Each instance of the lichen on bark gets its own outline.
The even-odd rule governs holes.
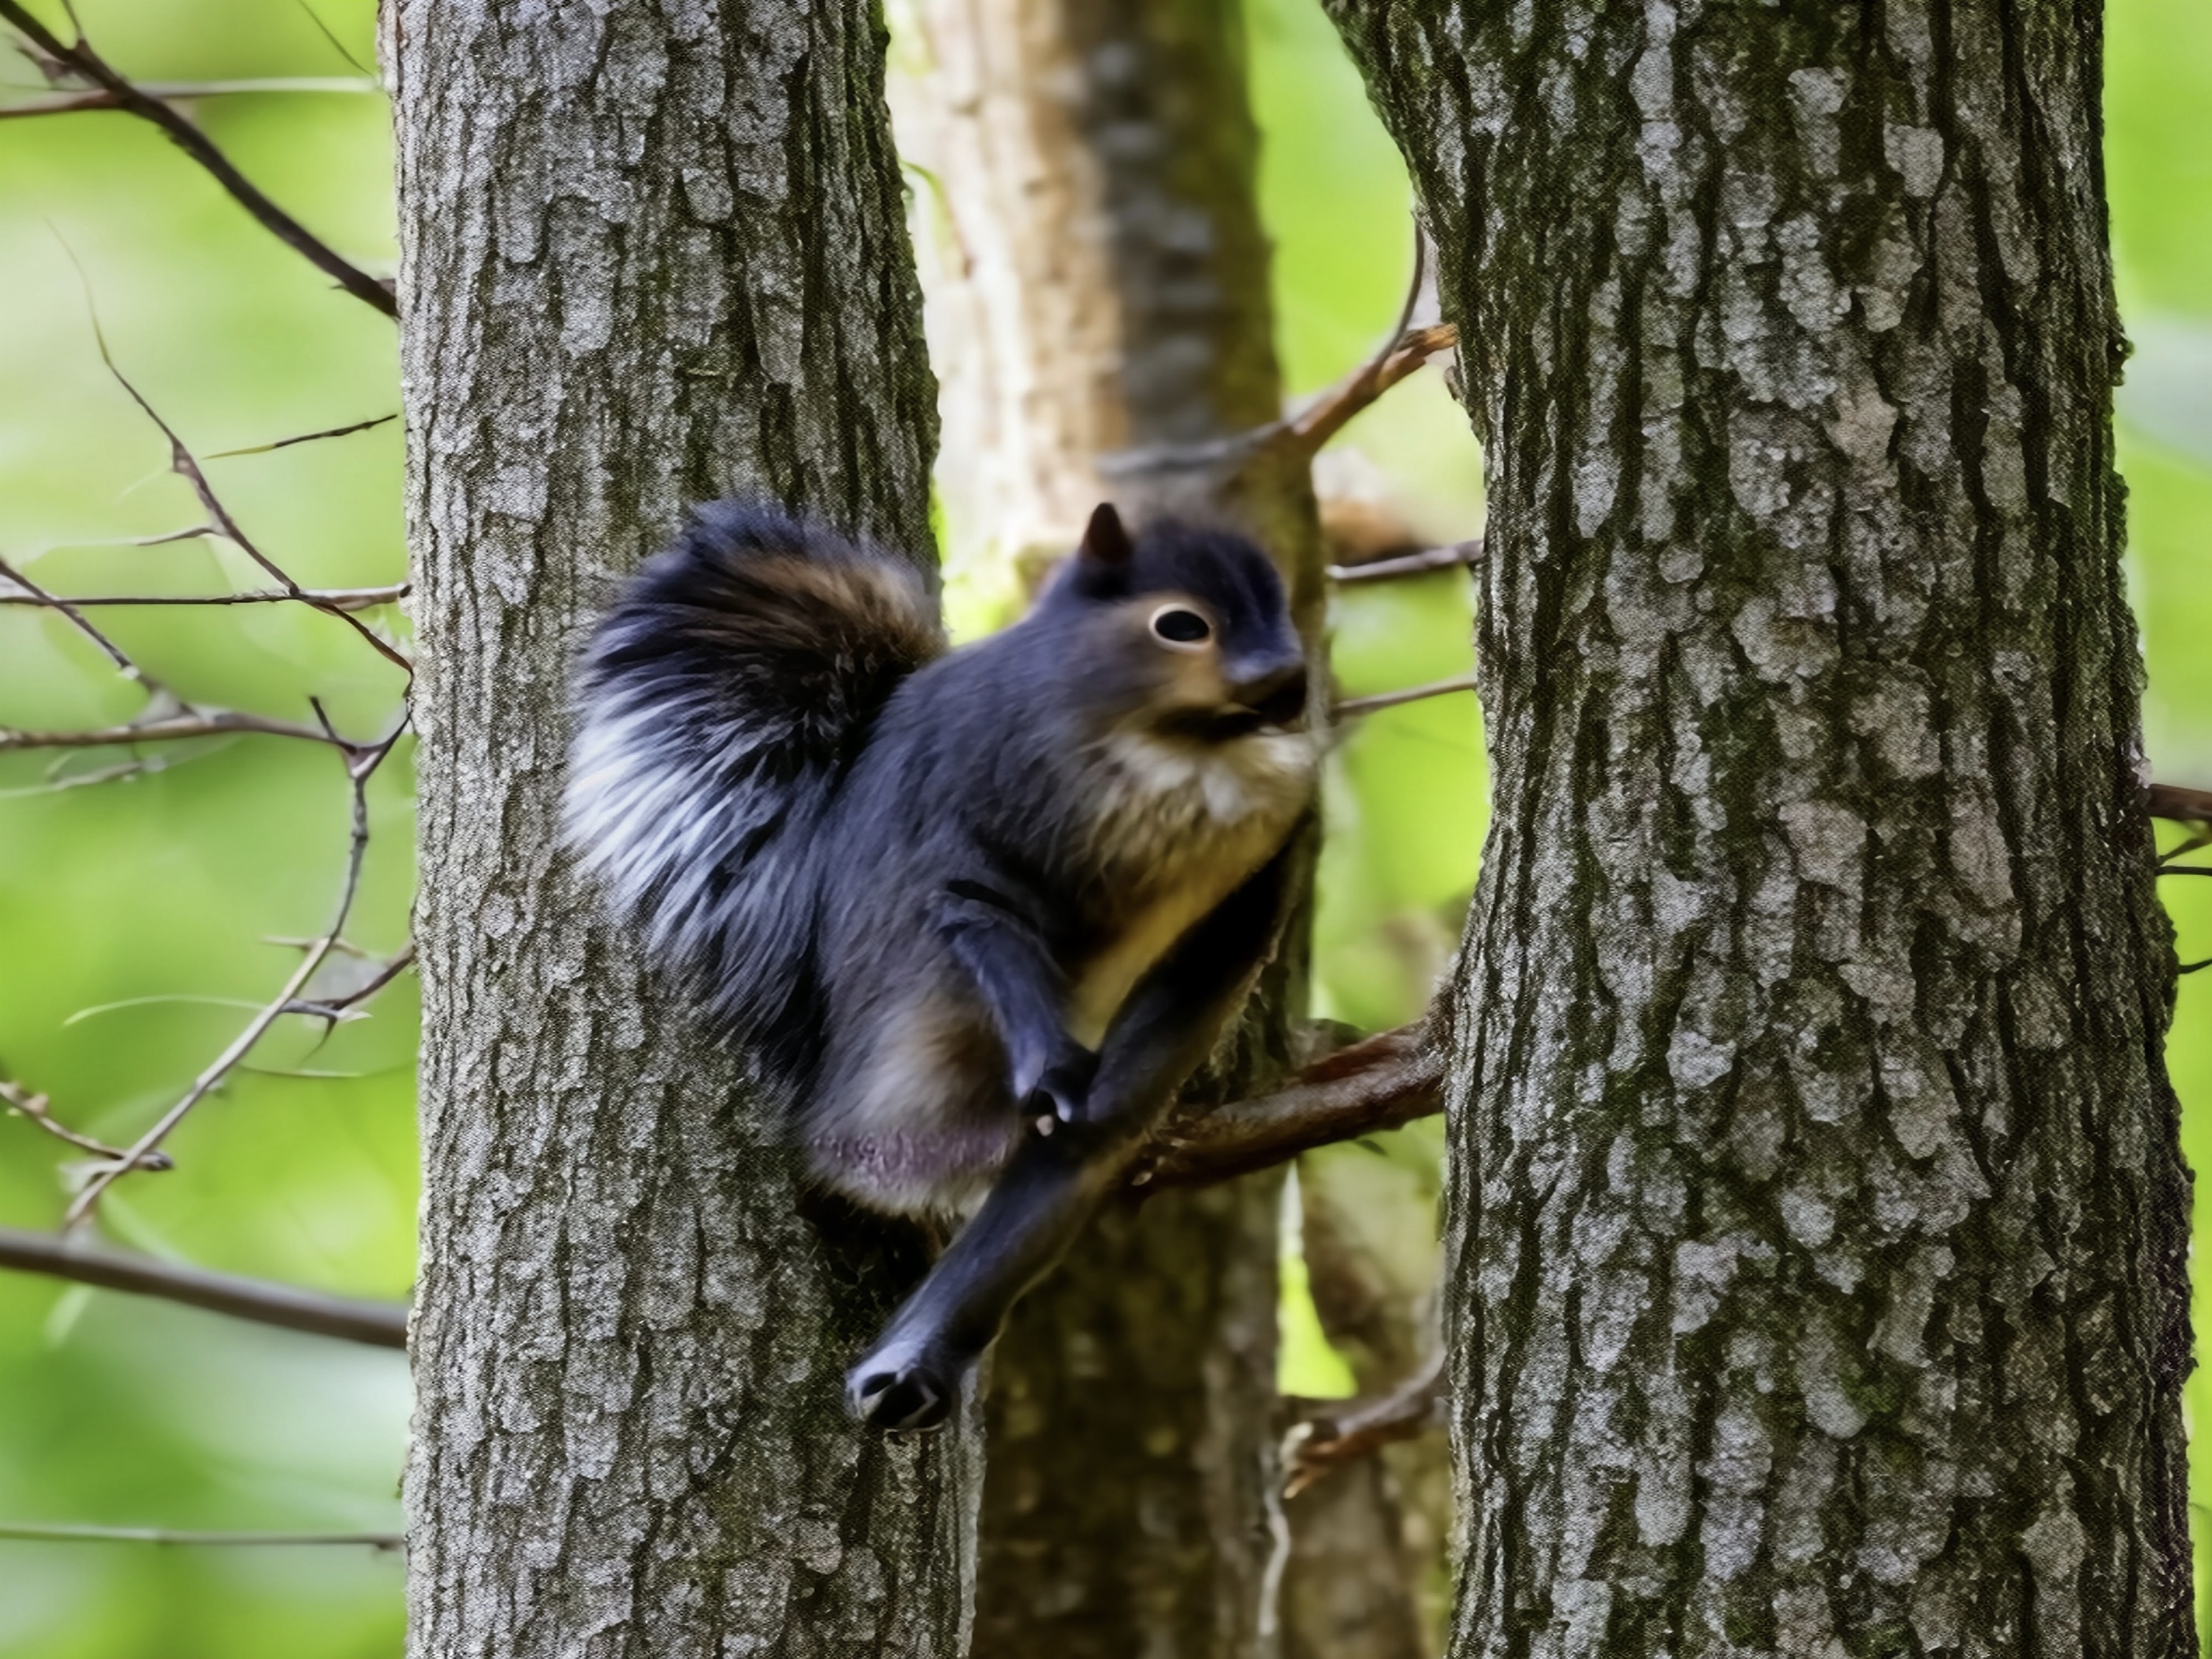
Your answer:
[[[1443,1021],[1454,1050],[1449,1237],[1458,1489],[1468,1535],[1453,1651],[1532,1655],[2178,1655],[2192,1650],[2179,1387],[2186,1366],[2186,1182],[2161,1056],[2172,965],[2139,795],[2138,656],[2124,591],[2110,397],[2122,354],[2105,245],[2096,8],[1907,0],[1869,8],[1329,0],[1415,178],[1490,474],[1478,650],[1496,803],[1479,893]]]

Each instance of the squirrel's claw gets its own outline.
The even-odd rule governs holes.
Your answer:
[[[865,1358],[848,1377],[848,1397],[855,1416],[870,1425],[890,1431],[924,1431],[939,1427],[949,1417],[958,1397],[963,1366],[948,1369],[939,1357],[926,1352],[901,1355],[896,1350],[878,1352]]]
[[[1085,1118],[1088,1098],[1098,1066],[1098,1056],[1092,1050],[1078,1047],[1046,1066],[1024,1101],[1024,1115],[1036,1118],[1051,1117],[1071,1124]]]

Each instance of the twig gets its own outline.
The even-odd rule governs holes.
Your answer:
[[[347,436],[378,428],[398,419],[398,414],[395,413],[336,428],[283,438],[267,444],[211,453],[207,459],[225,459],[270,453],[296,445]]]
[[[2154,783],[2147,787],[2145,793],[2147,811],[2152,816],[2183,823],[2212,827],[2212,790],[2201,790],[2176,786]]]
[[[1353,418],[1377,401],[1382,394],[1414,374],[1433,356],[1455,348],[1459,340],[1456,325],[1448,323],[1406,331],[1395,337],[1387,350],[1288,422],[1282,441],[1297,454],[1315,455]]]
[[[100,357],[112,378],[168,441],[171,451],[170,471],[189,483],[216,532],[233,543],[294,599],[340,619],[388,660],[411,675],[412,665],[407,657],[371,629],[349,611],[317,604],[311,594],[247,538],[212,488],[196,457],[179,435],[117,366],[95,313],[91,321]],[[15,3],[15,0],[0,0],[0,15]]]
[[[252,1322],[385,1348],[404,1349],[407,1311],[399,1304],[325,1296],[289,1285],[158,1261],[73,1247],[58,1236],[0,1227],[0,1266],[120,1291],[154,1297]]]
[[[73,607],[125,606],[220,606],[280,603],[301,603],[324,611],[354,611],[395,603],[407,596],[410,585],[404,582],[373,587],[336,589],[305,589],[296,592],[265,588],[224,594],[182,596],[136,595],[70,596],[64,599],[33,592],[19,593],[0,592],[0,605],[25,605],[70,610]],[[20,581],[1,565],[0,574]]]
[[[416,952],[412,940],[386,962],[368,981],[354,990],[339,996],[322,998],[311,1002],[296,1000],[284,1011],[332,1020],[372,999],[413,964]],[[305,941],[300,948],[313,949],[318,941]]]
[[[169,103],[134,84],[107,64],[80,33],[74,46],[63,41],[16,0],[0,0],[0,15],[61,69],[100,89],[115,108],[154,124],[206,171],[267,230],[308,259],[348,292],[388,316],[397,318],[397,299],[392,289],[346,260],[283,210],[242,174],[205,134]]]
[[[343,739],[333,739],[315,727],[229,710],[195,710],[125,725],[74,732],[42,732],[0,727],[0,753],[27,750],[102,747],[248,732],[334,743],[344,752],[356,752],[358,747]]]
[[[1350,718],[1436,696],[1477,689],[1477,677],[1471,674],[1404,690],[1346,700],[1337,704],[1334,712],[1338,719]]]
[[[337,54],[380,90],[382,87],[374,78],[370,70],[348,49],[307,0],[296,0],[299,6]]]
[[[1416,552],[1350,565],[1328,566],[1326,575],[1341,586],[1400,578],[1480,562],[1486,554],[1484,538],[1478,537],[1469,540],[1424,550]]]
[[[12,1081],[0,1080],[0,1101],[44,1132],[82,1150],[111,1159],[120,1159],[126,1156],[124,1151],[63,1125],[51,1115],[49,1097]],[[150,1170],[168,1170],[175,1166],[167,1154],[159,1152],[147,1155],[139,1166]]]
[[[64,1216],[64,1226],[78,1225],[89,1215],[100,1196],[147,1153],[156,1150],[173,1130],[250,1053],[276,1020],[292,1011],[301,993],[338,944],[357,894],[368,840],[366,785],[406,728],[404,717],[380,743],[363,748],[348,744],[332,729],[318,702],[315,707],[327,739],[345,755],[352,805],[352,829],[348,859],[335,913],[328,928],[303,951],[301,963],[278,994],[255,1014],[238,1036],[198,1076],[183,1097],[126,1150],[127,1159],[95,1170],[73,1200]]]
[[[1439,1353],[1422,1372],[1386,1395],[1352,1401],[1295,1425],[1285,1440],[1282,1456],[1285,1476],[1284,1497],[1293,1498],[1336,1467],[1374,1454],[1387,1444],[1414,1438],[1440,1425],[1447,1391],[1443,1356]]]
[[[69,1524],[0,1522],[0,1539],[30,1541],[84,1542],[131,1542],[178,1546],[246,1547],[349,1546],[390,1552],[404,1548],[405,1540],[403,1534],[379,1533],[331,1534],[222,1532]]]
[[[1416,224],[1414,270],[1396,324],[1375,356],[1339,386],[1322,394],[1296,415],[1220,439],[1201,443],[1156,445],[1098,457],[1096,465],[1108,481],[1152,472],[1200,470],[1217,466],[1240,467],[1263,453],[1284,453],[1309,460],[1342,428],[1391,388],[1413,374],[1431,356],[1457,346],[1456,325],[1444,323],[1415,330],[1408,326],[1423,289],[1426,240]]]
[[[1417,331],[1411,327],[1425,283],[1427,249],[1426,239],[1417,219],[1414,228],[1413,269],[1401,312],[1382,348],[1348,379],[1319,398],[1286,423],[1279,440],[1294,453],[1310,458],[1358,413],[1373,404],[1386,391],[1417,370],[1429,356],[1456,345],[1456,328],[1448,324]]]
[[[268,94],[381,94],[386,89],[374,76],[363,72],[344,76],[280,76],[172,81],[139,80],[132,82],[139,92],[149,97],[188,101],[204,98]],[[0,83],[0,89],[39,90],[25,82]]]
[[[139,81],[132,83],[143,95],[167,102],[244,94],[382,94],[383,88],[374,77],[358,76],[289,76],[177,82]],[[46,101],[0,106],[0,119],[126,108],[118,95],[104,90],[58,95]]]
[[[0,580],[4,580],[22,591],[12,602],[32,604],[58,610],[74,627],[106,655],[121,674],[151,689],[155,684],[127,654],[77,610],[72,601],[56,596],[37,584],[5,560],[0,558]]]
[[[1442,1110],[1443,1065],[1419,1025],[1407,1025],[1367,1039],[1310,1064],[1275,1091],[1172,1121],[1133,1170],[1129,1184],[1139,1191],[1218,1182],[1287,1161],[1310,1149],[1395,1127]]]

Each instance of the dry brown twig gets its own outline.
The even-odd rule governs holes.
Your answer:
[[[369,837],[367,801],[367,784],[406,729],[404,717],[381,741],[368,745],[350,744],[338,736],[317,702],[314,707],[329,741],[344,756],[352,805],[351,830],[347,860],[334,915],[326,932],[308,942],[300,963],[277,994],[261,1007],[228,1047],[197,1076],[185,1093],[117,1159],[94,1170],[64,1213],[64,1228],[82,1224],[92,1212],[102,1194],[124,1176],[142,1166],[141,1159],[157,1150],[176,1127],[234,1071],[280,1018],[295,1012],[325,1013],[322,1006],[303,1003],[302,992],[338,945],[356,897]],[[380,979],[377,989],[398,975],[397,966]]]
[[[1420,1024],[1410,1024],[1367,1038],[1313,1061],[1270,1092],[1176,1118],[1133,1168],[1128,1185],[1138,1191],[1211,1184],[1284,1163],[1308,1150],[1396,1127],[1441,1110],[1443,1066]]]
[[[1433,357],[1455,349],[1459,340],[1455,324],[1442,323],[1420,328],[1401,327],[1386,350],[1284,424],[1281,441],[1295,452],[1309,457],[1316,453],[1352,419],[1378,400],[1382,395],[1414,374]]]
[[[1385,1445],[1413,1438],[1441,1426],[1447,1388],[1443,1356],[1440,1353],[1419,1374],[1385,1395],[1348,1401],[1313,1414],[1292,1427],[1282,1448],[1285,1498],[1294,1498],[1337,1467],[1376,1453]]]
[[[383,88],[374,78],[357,74],[350,76],[272,76],[193,81],[137,81],[132,83],[143,96],[167,103],[188,102],[204,99],[267,94],[382,94]],[[0,105],[0,120],[125,108],[118,95],[104,90],[56,94],[42,100]],[[39,60],[52,85],[55,72],[64,68],[51,59]]]
[[[1340,586],[1426,574],[1442,569],[1474,566],[1482,561],[1486,550],[1484,538],[1477,537],[1468,540],[1358,563],[1330,565],[1325,574]]]
[[[1375,356],[1334,388],[1319,395],[1296,414],[1220,440],[1195,444],[1153,446],[1098,458],[1100,474],[1109,480],[1146,473],[1223,467],[1234,471],[1267,455],[1284,455],[1309,460],[1353,418],[1436,356],[1457,347],[1457,326],[1445,322],[1415,329],[1410,325],[1425,286],[1425,240],[1416,228],[1414,269],[1397,322]]]
[[[352,610],[318,602],[312,591],[301,586],[289,573],[265,555],[243,532],[211,486],[197,458],[175,431],[116,365],[95,315],[92,324],[99,356],[110,374],[170,444],[170,471],[187,481],[214,531],[235,546],[278,584],[281,590],[291,599],[343,621],[376,651],[404,672],[412,674],[412,664],[404,653],[366,625]],[[1,10],[14,0],[0,0]]]
[[[62,609],[94,607],[224,606],[283,603],[304,603],[315,609],[331,612],[363,611],[396,603],[408,595],[409,584],[404,582],[370,587],[337,589],[303,589],[297,592],[272,589],[260,589],[213,595],[73,595],[64,599],[31,593],[0,592],[0,605]]]
[[[89,1542],[130,1542],[175,1546],[253,1547],[301,1547],[330,1546],[366,1547],[382,1552],[402,1550],[406,1541],[403,1534],[378,1533],[327,1534],[283,1532],[250,1533],[53,1523],[0,1522],[0,1539],[28,1541]]]
[[[2148,785],[2145,793],[2146,807],[2151,816],[2196,826],[2201,830],[2212,831],[2212,791],[2157,783]]]
[[[147,1258],[86,1249],[58,1235],[0,1228],[0,1266],[120,1291],[150,1296],[264,1324],[386,1348],[404,1348],[407,1311],[403,1304],[325,1296],[292,1286]]]
[[[21,750],[104,747],[246,733],[276,736],[335,744],[343,752],[351,752],[355,746],[342,738],[333,738],[314,727],[230,710],[191,709],[183,713],[159,714],[120,726],[68,732],[42,732],[0,727],[0,753]]]
[[[52,1117],[48,1097],[14,1081],[0,1080],[0,1102],[44,1132],[71,1146],[105,1159],[120,1161],[128,1156],[126,1152],[69,1127]],[[156,1152],[147,1154],[138,1166],[151,1170],[165,1170],[173,1168],[173,1162],[166,1153]]]
[[[125,605],[210,605],[297,603],[341,620],[386,659],[412,677],[410,659],[355,614],[404,598],[406,583],[367,588],[319,590],[303,587],[247,537],[212,487],[193,452],[117,366],[95,313],[91,323],[102,365],[170,445],[170,471],[187,482],[209,520],[206,524],[133,544],[152,545],[201,536],[216,536],[231,542],[280,585],[277,588],[212,596],[77,598],[53,594],[15,566],[0,559],[0,604],[27,605],[55,611],[101,651],[122,674],[147,690],[149,704],[137,716],[120,725],[75,732],[40,732],[0,727],[0,751],[126,745],[248,733],[328,743],[338,748],[350,766],[377,746],[349,743],[321,721],[318,726],[192,703],[155,679],[83,613],[87,606]],[[371,421],[279,443],[340,435],[381,423]]]
[[[1354,718],[1397,706],[1478,688],[1477,678],[1473,673],[1407,689],[1345,700],[1336,704],[1334,712],[1337,719]]]
[[[64,42],[17,0],[0,0],[0,16],[37,50],[37,61],[50,80],[75,79],[94,89],[76,98],[66,96],[36,111],[48,115],[108,108],[128,113],[154,125],[200,167],[266,229],[338,283],[338,287],[389,317],[397,318],[397,301],[392,288],[351,264],[307,229],[245,177],[213,142],[171,102],[132,82],[106,63],[79,31],[75,43]]]

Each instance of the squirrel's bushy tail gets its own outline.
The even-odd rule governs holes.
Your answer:
[[[647,564],[621,594],[590,642],[579,680],[580,719],[566,795],[566,834],[660,960],[781,1079],[795,1083],[811,1069],[817,1033],[811,945],[819,841],[813,832],[866,729],[904,678],[945,649],[921,572],[896,556],[854,544],[771,507],[726,501],[702,508],[679,543]]]

